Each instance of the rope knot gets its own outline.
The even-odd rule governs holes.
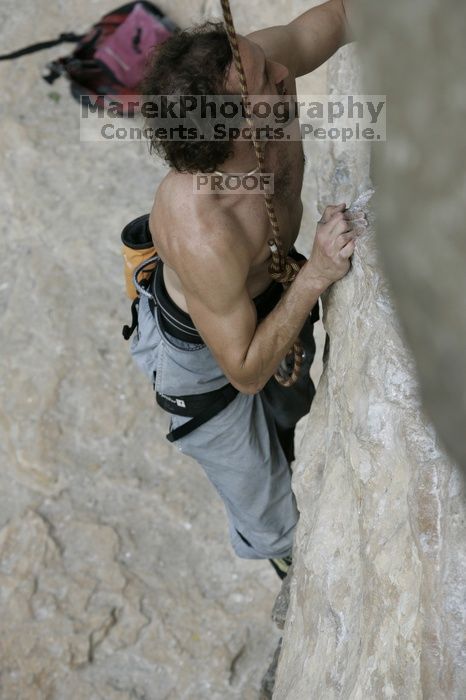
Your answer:
[[[269,240],[268,243],[272,255],[272,259],[269,265],[268,272],[273,279],[287,286],[293,282],[300,269],[300,266],[298,262],[292,258],[284,255],[283,248],[281,244],[281,239],[274,238]]]

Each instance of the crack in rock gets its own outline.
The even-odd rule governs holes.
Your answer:
[[[93,663],[95,656],[96,649],[98,648],[109,634],[112,629],[118,622],[118,615],[117,608],[115,607],[111,609],[110,614],[105,623],[98,628],[92,631],[89,637],[88,662]]]

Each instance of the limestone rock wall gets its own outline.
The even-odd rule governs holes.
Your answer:
[[[466,572],[465,541],[466,494],[463,473],[444,455],[431,424],[422,413],[414,361],[403,340],[376,249],[376,222],[372,205],[368,207],[369,228],[357,245],[351,272],[329,290],[324,299],[324,325],[330,337],[329,356],[305,427],[293,476],[293,485],[301,516],[296,530],[290,598],[273,700],[364,700],[384,698],[461,700],[466,686],[464,581]],[[317,164],[320,208],[331,202],[351,201],[370,185],[368,148],[364,146],[335,144],[323,149]],[[351,44],[330,60],[329,79],[330,91],[363,93],[356,46]]]

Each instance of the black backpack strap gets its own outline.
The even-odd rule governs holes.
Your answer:
[[[8,60],[17,58],[21,56],[52,47],[64,42],[78,42],[86,36],[85,34],[80,35],[71,32],[67,33],[61,33],[58,38],[33,44],[7,54],[0,55],[0,60]]]
[[[163,409],[172,413],[185,416],[194,415],[191,420],[176,428],[165,436],[171,443],[183,437],[202,425],[219,413],[230,404],[239,392],[233,385],[228,384],[217,390],[198,395],[174,397],[164,395],[156,391],[156,401]]]
[[[138,325],[138,313],[139,297],[136,297],[133,301],[131,307],[131,316],[132,314],[131,326],[125,325],[122,329],[122,335],[125,340],[129,340]]]

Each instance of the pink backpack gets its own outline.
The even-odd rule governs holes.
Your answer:
[[[126,4],[105,15],[85,34],[63,33],[56,39],[35,44],[13,52],[0,56],[0,60],[9,60],[68,41],[78,43],[72,54],[57,59],[47,64],[48,72],[42,76],[51,85],[60,75],[64,75],[69,79],[72,96],[79,101],[82,95],[90,95],[95,103],[103,105],[107,101],[104,96],[116,98],[121,105],[125,106],[125,96],[138,94],[138,86],[143,76],[148,56],[154,46],[161,43],[179,29],[156,5],[144,0]]]

